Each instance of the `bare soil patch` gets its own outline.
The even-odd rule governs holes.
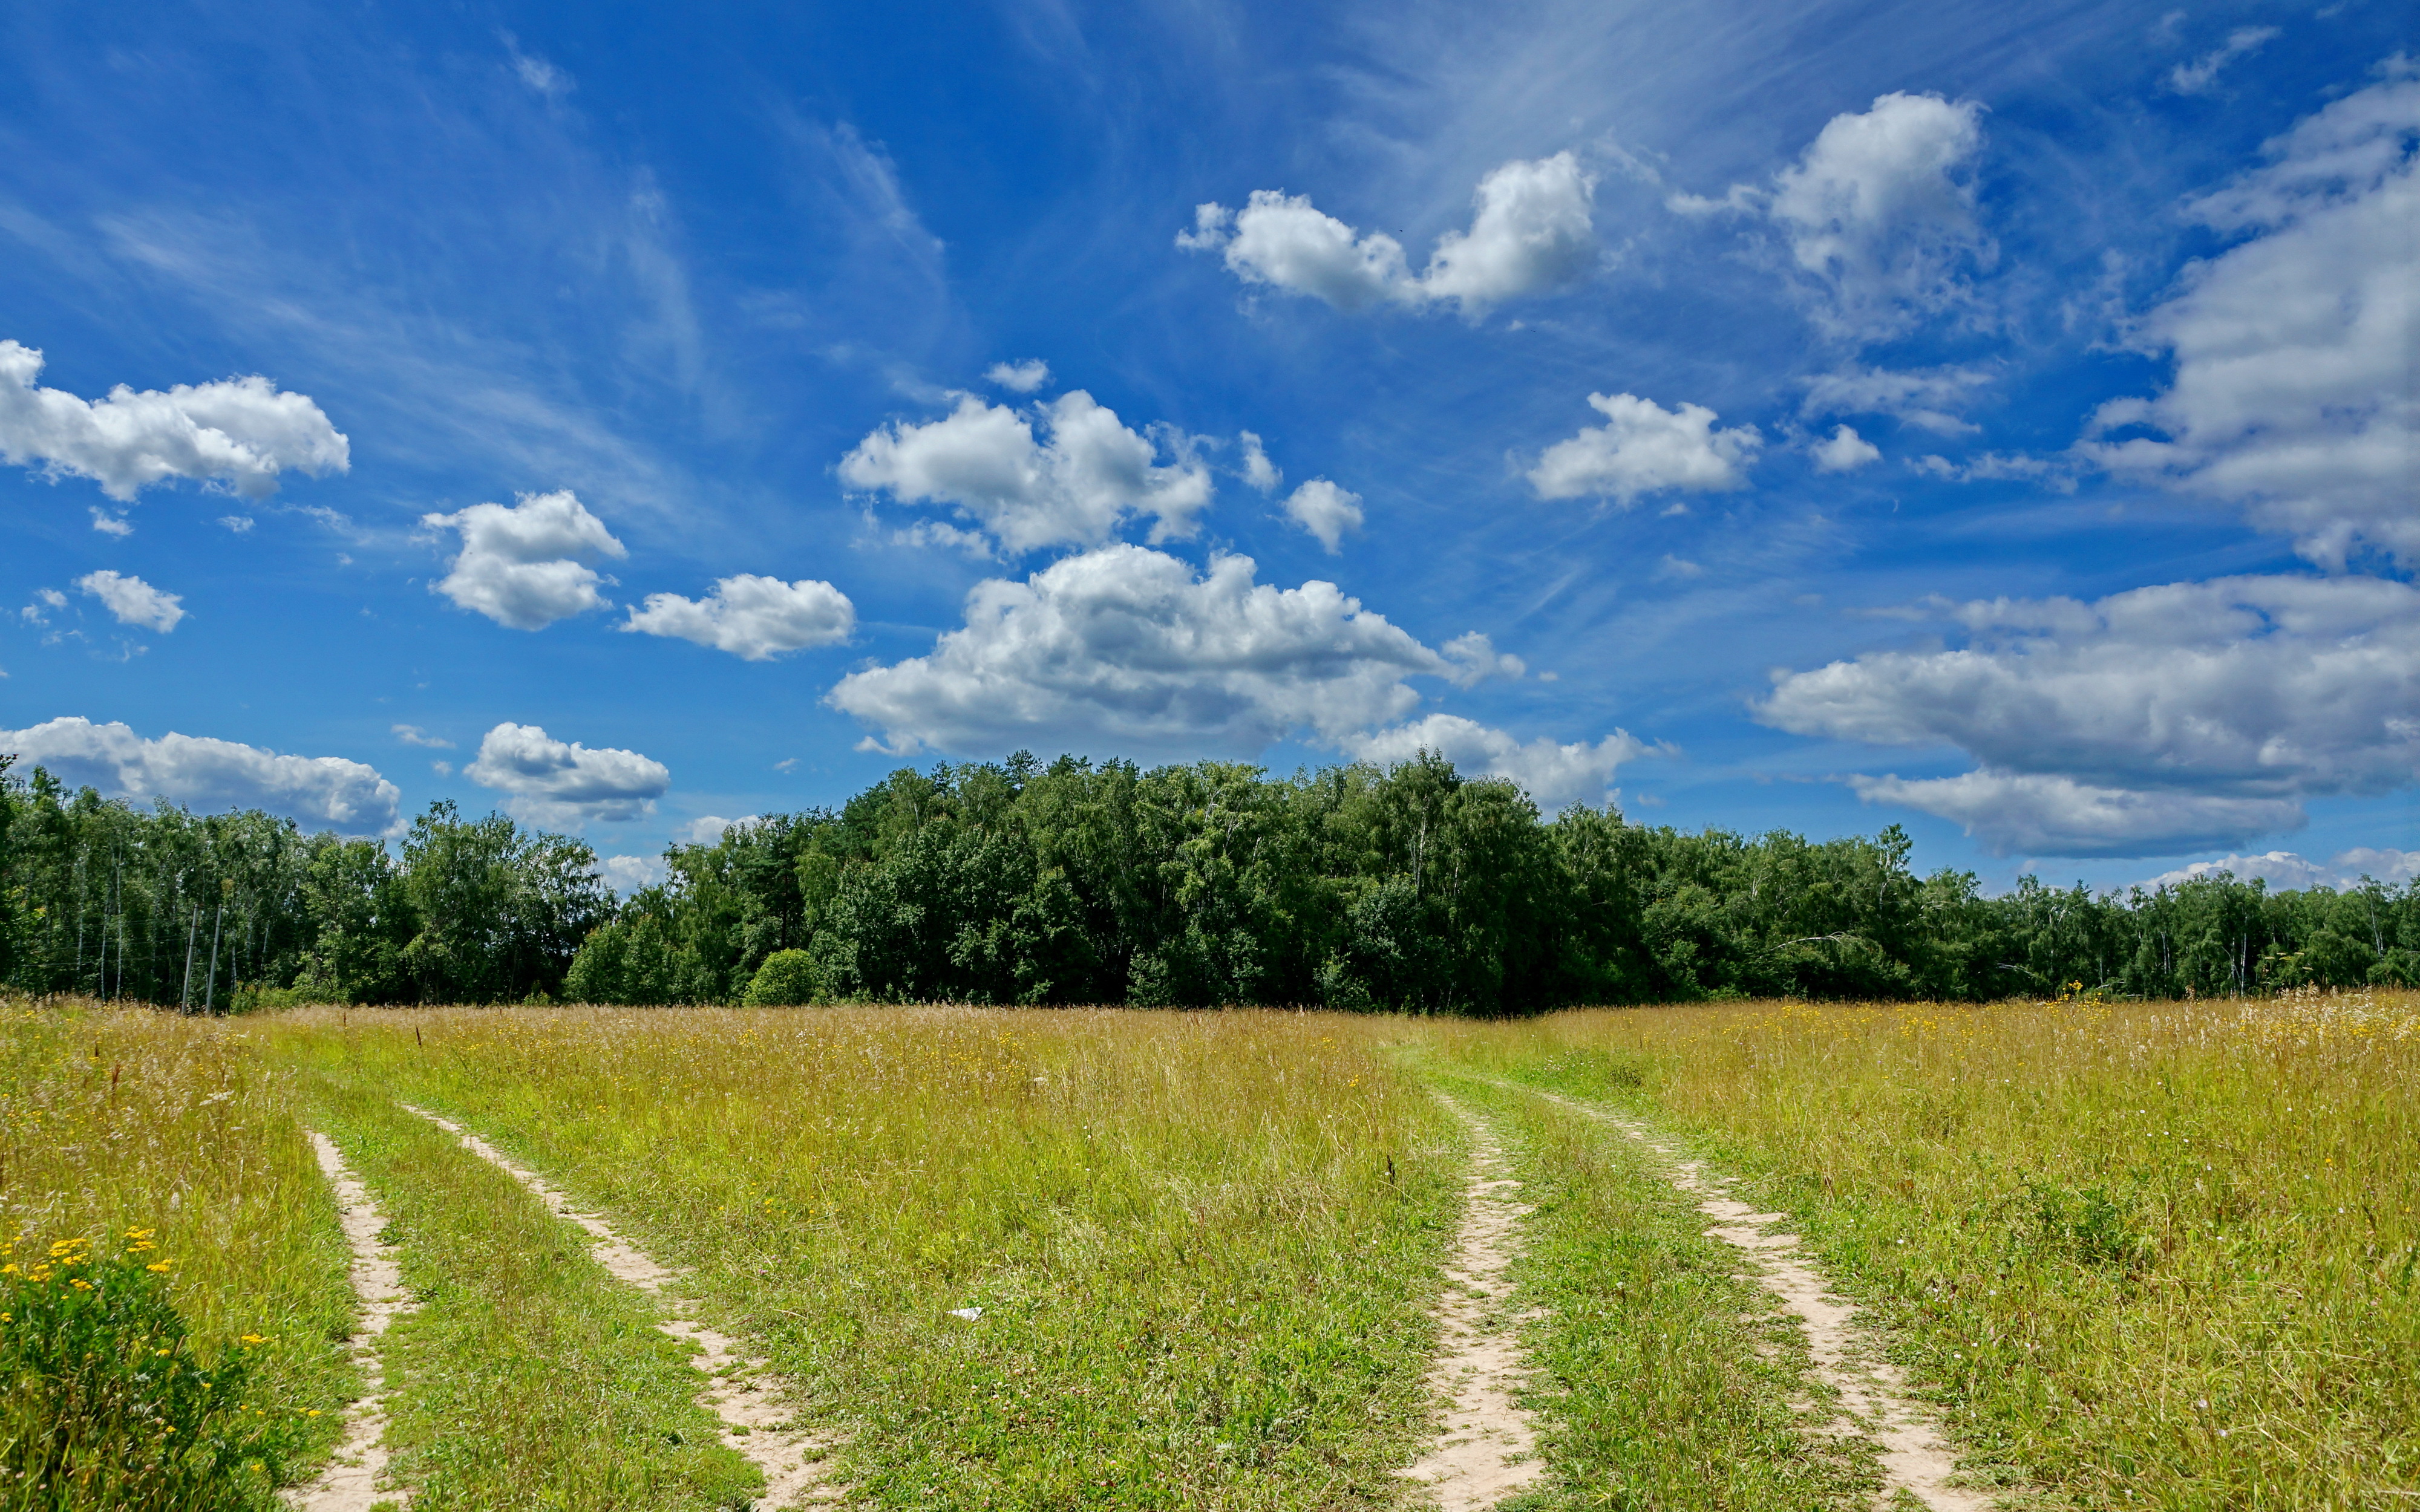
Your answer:
[[[1427,1454],[1397,1474],[1432,1487],[1444,1512],[1478,1512],[1531,1485],[1543,1474],[1533,1424],[1514,1396],[1527,1374],[1527,1358],[1513,1329],[1520,1319],[1508,1312],[1509,1269],[1521,1249],[1517,1225],[1531,1210],[1520,1200],[1502,1146],[1488,1124],[1469,1110],[1446,1100],[1472,1130],[1471,1165],[1464,1216],[1456,1235],[1455,1252],[1436,1310],[1443,1347],[1429,1375],[1430,1390],[1449,1403],[1442,1433]]]
[[[383,1408],[385,1382],[379,1341],[394,1319],[414,1306],[404,1291],[394,1249],[380,1240],[387,1222],[368,1192],[344,1162],[339,1149],[321,1133],[308,1132],[320,1168],[336,1196],[344,1233],[351,1249],[350,1280],[364,1311],[352,1341],[355,1354],[365,1372],[365,1394],[349,1414],[346,1435],[329,1466],[316,1479],[287,1491],[285,1500],[299,1512],[366,1512],[381,1500],[408,1504],[409,1491],[379,1489],[390,1457],[382,1442],[387,1420]]]

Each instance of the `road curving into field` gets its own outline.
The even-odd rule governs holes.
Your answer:
[[[1485,1118],[1442,1093],[1439,1099],[1469,1127],[1470,1151],[1464,1211],[1436,1312],[1442,1347],[1427,1379],[1431,1393],[1447,1403],[1443,1430],[1420,1459],[1397,1473],[1433,1488],[1443,1512],[1480,1512],[1531,1486],[1544,1473],[1531,1417],[1516,1399],[1530,1366],[1515,1330],[1522,1318],[1509,1311],[1512,1268],[1521,1254],[1520,1222],[1532,1211],[1523,1203],[1500,1138]]]
[[[1809,1346],[1815,1379],[1835,1391],[1855,1431],[1875,1443],[1884,1481],[1879,1505],[1900,1506],[1902,1492],[1931,1512],[1991,1512],[1994,1499],[1952,1484],[1957,1463],[1937,1417],[1911,1396],[1904,1373],[1875,1349],[1872,1332],[1850,1304],[1837,1297],[1825,1276],[1802,1257],[1800,1236],[1777,1229],[1784,1215],[1758,1211],[1728,1195],[1732,1179],[1714,1174],[1634,1120],[1558,1094],[1524,1088],[1528,1094],[1612,1127],[1659,1158],[1665,1180],[1698,1201],[1699,1211],[1717,1221],[1706,1233],[1741,1252],[1749,1277],[1798,1321]]]
[[[349,1415],[346,1433],[329,1466],[311,1481],[286,1491],[285,1500],[297,1512],[367,1512],[380,1502],[408,1506],[409,1491],[379,1489],[390,1457],[382,1442],[387,1421],[384,1406],[386,1388],[380,1341],[394,1320],[415,1306],[404,1292],[396,1250],[380,1239],[388,1223],[365,1185],[346,1164],[338,1146],[318,1131],[306,1131],[321,1171],[335,1197],[344,1232],[351,1251],[350,1281],[363,1311],[353,1339],[355,1358],[365,1371],[365,1392]]]
[[[780,1403],[791,1394],[785,1382],[769,1373],[767,1360],[744,1352],[735,1340],[689,1318],[690,1303],[667,1289],[683,1273],[662,1265],[631,1244],[597,1215],[579,1211],[566,1195],[461,1125],[427,1109],[403,1103],[403,1108],[454,1135],[467,1149],[509,1175],[556,1216],[579,1226],[595,1239],[594,1257],[615,1279],[660,1300],[667,1314],[654,1325],[661,1332],[700,1350],[692,1363],[709,1381],[697,1400],[723,1422],[725,1445],[756,1466],[766,1478],[766,1493],[754,1504],[767,1512],[839,1500],[840,1491],[824,1477],[826,1444],[808,1432],[782,1426],[792,1416]]]

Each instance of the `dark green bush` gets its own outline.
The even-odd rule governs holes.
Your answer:
[[[776,1006],[804,1004],[817,1000],[821,984],[816,965],[807,951],[793,949],[775,951],[765,960],[749,984],[743,998],[747,1006]]]
[[[290,1419],[246,1403],[248,1370],[240,1345],[207,1365],[194,1353],[147,1230],[133,1230],[99,1255],[85,1239],[60,1241],[33,1255],[25,1242],[8,1243],[0,1261],[0,1512],[76,1512],[103,1508],[140,1512],[253,1512],[272,1507],[294,1427]]]

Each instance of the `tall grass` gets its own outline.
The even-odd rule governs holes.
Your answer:
[[[1977,1462],[2018,1464],[2036,1480],[2091,1506],[2348,1508],[2383,1505],[2420,1489],[2420,1241],[2413,1150],[2420,1134],[2420,1003],[2408,996],[2311,995],[2256,1004],[1820,1007],[1791,1003],[1570,1013],[1524,1025],[1433,1030],[1438,1049],[1475,1070],[1621,1103],[1691,1136],[1713,1158],[1754,1179],[1762,1200],[1791,1212],[1833,1275],[1902,1332],[1908,1362],[1939,1398]]]
[[[163,1487],[183,1505],[266,1505],[282,1461],[314,1459],[331,1444],[354,1373],[342,1345],[352,1324],[345,1241],[293,1110],[291,1073],[262,1057],[256,1026],[67,1000],[0,999],[0,1238],[10,1244],[8,1319],[0,1328],[42,1328],[47,1336],[7,1340],[8,1412],[0,1457],[20,1471],[37,1462],[82,1464],[84,1504],[135,1504]],[[173,1422],[180,1435],[211,1443],[210,1464],[157,1458],[150,1435],[134,1459],[130,1424]],[[14,1474],[0,1489],[0,1505],[45,1505],[36,1474]],[[35,1296],[79,1281],[101,1290],[101,1300],[79,1288],[70,1308]],[[207,1402],[184,1390],[198,1379],[218,1382]],[[113,1481],[139,1460],[158,1470]],[[81,1254],[91,1258],[62,1270],[55,1262]]]
[[[605,1211],[659,1259],[690,1267],[709,1322],[764,1344],[777,1367],[804,1385],[807,1419],[837,1436],[842,1473],[870,1505],[1305,1507],[1389,1504],[1427,1421],[1420,1382],[1435,1334],[1426,1313],[1458,1188],[1459,1130],[1377,1046],[1392,1026],[1332,1015],[924,1010],[437,1011],[292,1015],[274,1026],[280,1047],[330,1088],[421,1101],[459,1118]]]

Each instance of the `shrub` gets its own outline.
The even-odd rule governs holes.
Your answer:
[[[294,1422],[245,1407],[247,1364],[240,1349],[207,1365],[197,1359],[167,1293],[166,1260],[153,1257],[149,1230],[132,1230],[111,1254],[96,1255],[83,1238],[53,1242],[39,1258],[18,1259],[18,1241],[0,1249],[0,1508],[9,1512],[54,1512],[100,1507],[145,1512],[243,1512],[273,1507]]]
[[[779,1006],[812,1003],[821,996],[821,978],[812,958],[806,950],[793,949],[772,952],[762,964],[746,989],[742,1001],[749,1006]]]

